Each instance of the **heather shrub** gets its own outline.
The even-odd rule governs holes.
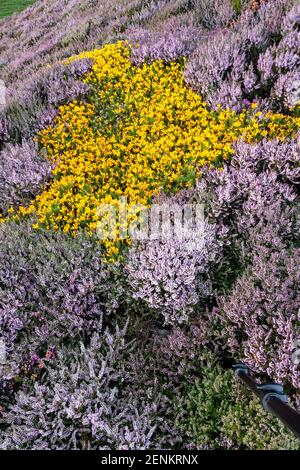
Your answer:
[[[9,87],[14,80],[16,86],[10,88],[10,94],[14,97],[16,88],[22,90],[24,82],[36,75],[46,62],[52,64],[82,50],[89,50],[120,39],[129,39],[141,43],[133,52],[133,60],[140,64],[143,59],[148,60],[159,58],[173,60],[181,55],[191,56],[186,75],[189,82],[204,95],[208,102],[214,106],[219,102],[226,106],[231,105],[240,109],[244,100],[259,98],[265,106],[271,104],[283,110],[282,90],[291,87],[299,74],[295,61],[297,57],[297,3],[291,0],[279,0],[261,3],[260,8],[251,9],[247,1],[199,0],[195,2],[162,0],[145,4],[140,0],[124,1],[117,0],[109,4],[99,0],[92,2],[81,0],[74,5],[70,0],[62,6],[55,0],[50,0],[33,6],[16,17],[8,18],[0,24],[1,46],[0,61],[3,77]],[[280,66],[284,64],[283,57],[289,58],[287,69]],[[282,39],[278,54],[275,50]],[[284,84],[286,76],[289,83]],[[270,91],[272,98],[267,95]]]
[[[92,69],[92,61],[85,59],[68,63],[58,63],[49,68],[45,68],[25,84],[19,92],[18,96],[9,102],[5,111],[10,120],[10,131],[11,139],[16,142],[20,142],[23,138],[29,139],[35,136],[37,132],[46,127],[50,126],[57,114],[57,107],[63,104],[76,99],[80,101],[89,93],[89,86],[79,79]]]
[[[236,399],[235,405],[231,407],[223,418],[222,422],[223,432],[229,442],[236,442],[239,448],[245,448],[251,450],[299,450],[300,446],[297,438],[275,418],[268,413],[264,411],[257,398],[242,398]]]
[[[172,62],[190,55],[201,39],[201,31],[192,24],[184,24],[176,18],[165,22],[162,30],[155,31],[151,31],[145,28],[132,28],[127,31],[126,35],[131,46],[131,59],[134,64],[140,66],[146,62],[150,62],[161,59],[167,62]]]
[[[105,322],[116,312],[123,294],[122,283],[118,275],[114,276],[117,265],[109,267],[101,261],[102,252],[96,239],[81,234],[72,240],[63,234],[41,231],[35,231],[26,223],[19,224],[9,223],[0,225],[0,324],[1,338],[5,345],[7,354],[10,359],[9,363],[1,367],[2,378],[9,380],[23,375],[24,368],[30,367],[31,362],[38,363],[39,358],[43,358],[49,349],[54,348],[69,338],[91,334],[98,329],[102,316]]]
[[[4,143],[9,140],[10,134],[10,123],[8,119],[3,111],[0,111],[0,149],[1,149]]]
[[[220,368],[216,366],[211,369],[201,369],[201,376],[194,384],[190,386],[179,400],[177,406],[177,416],[175,422],[179,429],[185,436],[185,442],[188,442],[195,446],[204,448],[211,447],[215,448],[222,447],[221,443],[218,443],[221,433],[222,418],[226,414],[232,399],[232,394],[231,371],[222,372]]]
[[[93,61],[92,71],[85,76],[84,81],[91,89],[85,102],[74,101],[61,106],[52,126],[41,131],[37,137],[40,146],[45,149],[50,160],[56,164],[51,185],[27,207],[21,207],[15,216],[36,215],[38,227],[60,230],[75,235],[82,228],[92,233],[103,228],[102,240],[109,259],[115,259],[130,242],[130,236],[120,236],[120,232],[129,232],[131,223],[135,223],[139,212],[137,205],[149,206],[153,198],[162,190],[170,193],[193,186],[197,178],[201,176],[201,168],[206,165],[219,167],[234,154],[234,142],[243,136],[247,142],[260,141],[263,137],[283,139],[295,135],[299,127],[299,118],[269,113],[264,116],[252,110],[245,110],[238,114],[230,110],[209,111],[201,97],[184,84],[182,64],[174,62],[167,65],[160,60],[139,68],[130,63],[130,48],[121,41],[116,44],[110,44],[101,49],[83,53],[68,60],[89,59]],[[125,197],[128,208],[124,221],[114,223],[110,214],[114,211],[120,213]],[[108,223],[115,233],[113,237],[104,236]],[[109,203],[110,209],[105,209]]]
[[[118,39],[126,39],[126,30],[133,28],[147,27],[152,21],[158,29],[162,28],[165,21],[173,17],[181,17],[193,12],[193,2],[185,0],[161,0],[153,2],[146,2],[142,0],[115,0],[111,1],[93,0],[66,1],[62,4],[57,0],[46,0],[32,5],[28,10],[24,11],[17,16],[5,19],[0,25],[1,44],[0,49],[0,61],[2,65],[3,79],[10,85],[13,80],[18,87],[22,87],[22,82],[43,67],[46,62],[51,64],[84,50],[90,50],[108,43],[114,42]]]
[[[125,271],[128,275],[129,292],[135,300],[144,301],[151,310],[158,313],[163,317],[165,324],[183,324],[194,313],[196,306],[200,307],[203,302],[211,297],[213,293],[210,277],[210,273],[221,250],[221,242],[217,242],[214,226],[204,221],[201,233],[196,234],[199,238],[193,240],[189,238],[177,238],[178,234],[165,239],[150,240],[132,248],[126,260]]]
[[[144,388],[132,369],[131,364],[133,354],[137,354],[136,347],[133,343],[127,343],[125,337],[125,329],[118,329],[113,333],[105,330],[99,329],[86,344],[79,342],[59,347],[53,358],[44,364],[44,372],[40,380],[32,385],[25,383],[22,390],[16,395],[14,403],[1,414],[7,428],[0,438],[0,447],[7,449],[56,450],[69,449],[104,449],[113,450],[161,448],[172,441],[170,430],[168,429],[167,398],[163,397],[155,386]]]
[[[236,280],[252,263],[257,247],[264,247],[270,253],[292,247],[297,243],[299,205],[297,191],[299,180],[299,157],[298,142],[294,141],[282,143],[274,141],[251,145],[239,143],[236,148],[236,152],[231,161],[223,170],[207,170],[198,184],[198,189],[179,193],[171,198],[162,198],[153,202],[182,204],[193,201],[203,202],[207,219],[202,241],[192,251],[188,250],[188,240],[160,239],[141,243],[130,250],[125,267],[128,277],[129,291],[134,299],[144,301],[152,311],[160,312],[166,323],[184,323],[197,312],[201,312],[206,303],[211,304],[219,293],[224,291],[231,292]]]
[[[213,284],[219,294],[217,309],[213,310],[211,317],[216,320],[215,331],[234,357],[246,362],[251,368],[260,373],[265,373],[275,381],[287,384],[295,392],[299,387],[299,370],[292,358],[296,345],[300,301],[296,287],[299,281],[297,262],[299,247],[299,148],[296,140],[281,144],[275,141],[260,143],[253,147],[240,143],[230,165],[225,167],[223,171],[215,171],[208,173],[198,186],[200,200],[206,201],[207,213],[214,221],[217,228],[226,227],[227,243],[226,253],[214,275]],[[228,282],[227,269],[232,269],[232,251],[239,261]],[[225,290],[227,296],[221,297],[220,293]]]
[[[199,373],[199,378],[192,384],[187,387],[182,397],[178,400],[176,422],[178,429],[184,436],[184,441],[189,442],[188,449],[219,449],[286,450],[299,450],[299,442],[279,421],[268,413],[264,411],[257,399],[246,393],[233,378],[232,371],[222,369],[216,365],[212,368],[203,368]]]
[[[215,108],[219,105],[240,111],[245,104],[249,104],[255,100],[261,103],[262,108],[272,109],[281,112],[288,111],[300,101],[299,88],[299,56],[297,52],[299,48],[299,30],[298,26],[299,6],[293,2],[277,0],[262,5],[259,11],[246,14],[229,29],[221,30],[201,42],[190,57],[186,67],[185,75],[188,82],[196,90],[204,96],[209,105]]]
[[[249,145],[242,142],[237,144],[235,153],[229,165],[225,165],[223,170],[208,171],[198,184],[198,197],[206,206],[207,214],[214,220],[218,227],[225,226],[229,234],[234,234],[241,248],[251,256],[251,250],[259,241],[261,236],[263,240],[267,232],[273,230],[273,237],[272,242],[275,246],[286,245],[296,242],[298,224],[297,219],[298,207],[299,163],[300,159],[299,144],[296,140],[281,142],[276,141],[264,142],[254,145]]]
[[[52,166],[42,154],[38,150],[38,145],[32,142],[23,141],[22,144],[6,144],[0,152],[0,216],[7,214],[8,209],[12,208],[16,208],[21,204],[25,205],[31,201],[35,196],[43,190],[52,177]]]
[[[200,26],[208,31],[226,27],[227,25],[237,17],[237,10],[234,5],[234,2],[230,0],[196,0],[193,14],[194,13],[195,22]]]
[[[293,359],[299,334],[300,310],[300,299],[298,290],[299,280],[299,248],[290,249],[272,250],[265,247],[258,247],[254,252],[251,268],[241,277],[237,281],[232,293],[228,298],[220,299],[219,307],[220,309],[219,316],[222,327],[222,333],[233,357],[237,357],[258,373],[266,374],[276,382],[286,384],[293,388],[298,399],[299,384],[299,367]]]
[[[41,71],[34,81],[29,81],[25,89],[23,88],[20,92],[20,98],[23,104],[28,106],[32,103],[32,99],[57,107],[65,102],[73,100],[87,93],[89,89],[88,86],[79,79],[92,69],[92,61],[87,59],[83,59],[81,60],[75,60],[70,63],[64,62],[56,64]]]

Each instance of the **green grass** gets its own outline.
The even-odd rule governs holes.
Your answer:
[[[19,12],[24,9],[31,4],[34,3],[34,0],[0,0],[0,18],[2,18],[6,16],[8,16],[15,12]]]
[[[233,7],[235,11],[238,15],[241,13],[242,5],[242,0],[231,0]]]

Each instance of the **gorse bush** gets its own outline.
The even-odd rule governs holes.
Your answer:
[[[209,111],[199,95],[187,88],[183,79],[182,67],[176,62],[167,66],[160,60],[139,68],[132,65],[129,59],[130,49],[120,42],[115,45],[109,45],[98,51],[86,52],[75,58],[95,60],[91,71],[83,81],[93,90],[87,103],[72,102],[59,109],[59,114],[54,120],[54,126],[41,131],[38,141],[46,150],[49,158],[56,166],[53,171],[53,182],[28,208],[20,207],[21,215],[36,214],[38,221],[35,227],[49,228],[75,234],[81,229],[87,229],[91,234],[104,220],[98,209],[102,205],[112,204],[119,211],[119,197],[125,197],[129,206],[129,212],[123,225],[135,220],[140,204],[148,206],[153,196],[161,191],[172,192],[192,186],[200,175],[201,167],[205,165],[219,166],[233,154],[232,143],[242,136],[248,142],[260,140],[264,137],[284,139],[295,134],[299,127],[300,118],[268,113],[263,117],[260,113],[243,111],[240,115],[229,110]],[[113,241],[108,237],[103,241],[111,258],[120,252],[120,231],[124,228],[118,224]],[[59,103],[61,97],[53,89],[49,90],[48,99],[51,104]],[[79,60],[79,69],[82,74],[82,64]],[[78,65],[73,69],[78,73]]]

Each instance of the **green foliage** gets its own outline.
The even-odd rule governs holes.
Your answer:
[[[222,372],[218,365],[211,369],[203,369],[199,379],[191,386],[187,388],[185,396],[179,400],[178,406],[177,427],[187,435],[186,440],[197,446],[208,446],[212,448],[220,447],[217,442],[222,424],[222,417],[227,413],[230,403],[230,398],[232,394],[231,371]]]
[[[250,400],[242,400],[229,407],[228,414],[222,418],[222,431],[231,441],[235,442],[241,446],[251,450],[295,450],[300,449],[299,442],[277,419],[273,417],[263,409],[258,399],[252,399]]]
[[[246,394],[244,387],[237,383],[231,370],[224,370],[219,366],[202,369],[198,380],[192,385],[187,388],[183,396],[177,401],[176,424],[178,428],[185,436],[185,440],[190,442],[193,447],[214,449],[219,448],[235,448],[255,450],[291,450],[300,449],[299,442],[279,421],[264,410],[258,400],[251,395]]]
[[[232,5],[237,15],[240,15],[242,8],[243,0],[231,0]]]
[[[35,0],[1,0],[0,9],[0,18],[11,15],[12,14],[16,12],[20,12],[28,6],[35,2],[33,1]]]

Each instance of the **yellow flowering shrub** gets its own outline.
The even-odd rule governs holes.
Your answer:
[[[46,149],[49,157],[56,164],[53,181],[45,191],[35,199],[29,207],[20,207],[19,215],[35,214],[37,219],[36,227],[54,228],[75,235],[80,228],[93,232],[102,216],[96,211],[100,204],[111,204],[118,207],[120,196],[126,197],[129,205],[138,204],[149,205],[153,196],[161,191],[174,192],[192,185],[201,174],[201,169],[204,165],[219,166],[233,154],[233,142],[242,137],[248,142],[254,142],[266,137],[283,139],[294,134],[300,126],[299,118],[270,114],[262,116],[253,108],[238,114],[230,110],[210,111],[200,96],[185,85],[183,74],[183,63],[172,63],[167,65],[162,61],[156,61],[138,68],[129,61],[130,49],[126,43],[119,42],[94,51],[82,53],[77,58],[91,58],[94,62],[93,69],[83,80],[92,87],[88,103],[80,103],[75,101],[61,107],[53,126],[42,131],[37,137],[40,145]],[[116,255],[120,248],[117,232],[115,239],[105,241],[110,256]],[[127,217],[132,221],[136,215],[132,213]]]

